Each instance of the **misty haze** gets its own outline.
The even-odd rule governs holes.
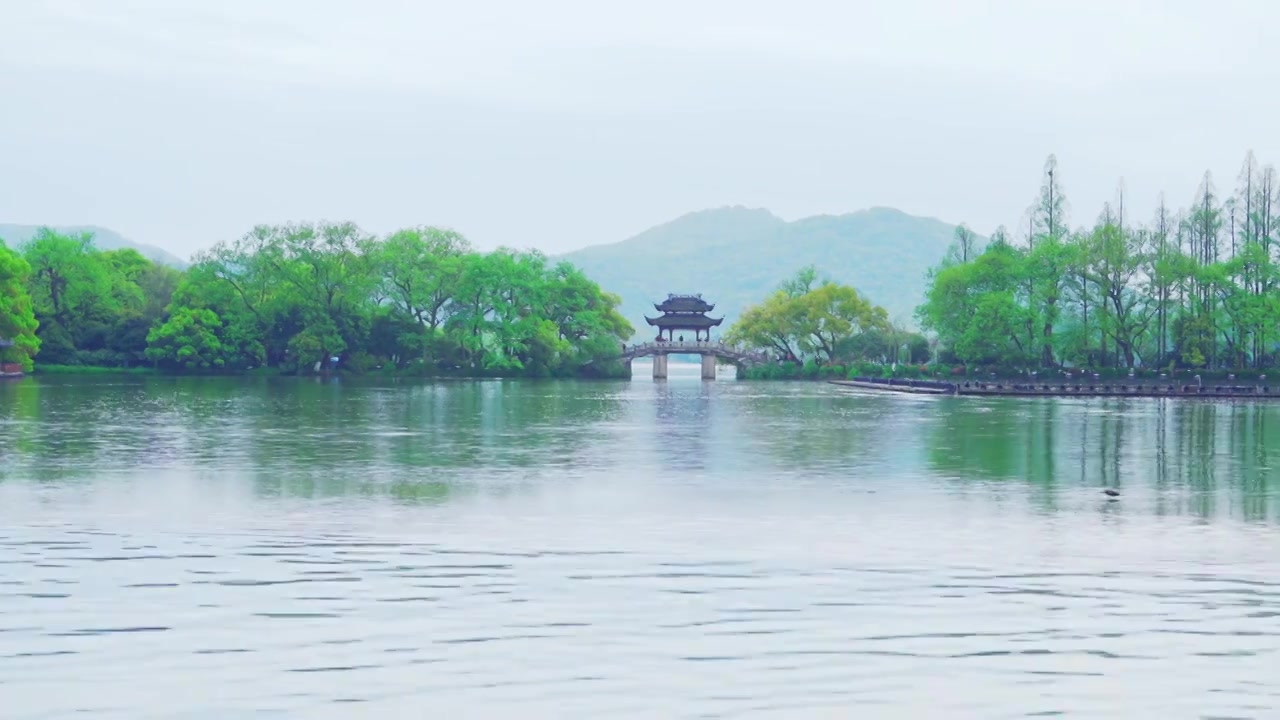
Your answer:
[[[1277,7],[1261,1],[896,2],[490,3],[198,0],[0,0],[0,688],[5,719],[179,717],[947,717],[1276,717],[1280,549],[1280,208]]]

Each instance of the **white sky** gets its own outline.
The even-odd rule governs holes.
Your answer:
[[[689,211],[728,204],[766,207],[787,219],[887,205],[988,231],[1000,223],[1015,226],[1036,193],[1045,156],[1055,152],[1076,222],[1090,222],[1124,176],[1128,209],[1147,217],[1162,189],[1174,206],[1186,206],[1206,168],[1229,191],[1247,149],[1280,163],[1278,2],[888,0],[884,2],[709,0],[635,2],[322,0],[0,0],[0,222],[102,225],[184,255],[261,223],[311,219],[353,220],[375,232],[418,223],[454,226],[485,248],[503,244],[555,252],[620,239]]]

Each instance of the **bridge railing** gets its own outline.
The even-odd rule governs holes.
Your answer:
[[[731,345],[718,341],[679,341],[659,342],[649,341],[626,346],[623,355],[630,355],[638,354],[648,351],[660,351],[673,354],[686,353],[700,353],[711,352],[723,355],[760,360],[765,359],[763,354],[739,346]]]
[[[739,351],[736,347],[717,341],[676,341],[662,342],[648,341],[627,346],[627,351],[647,349],[680,350],[686,349],[691,350],[720,350]]]

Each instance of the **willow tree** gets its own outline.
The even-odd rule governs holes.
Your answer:
[[[376,246],[374,263],[382,278],[382,290],[395,308],[411,317],[421,326],[424,336],[424,351],[448,319],[446,309],[457,294],[464,255],[471,252],[470,242],[454,231],[431,227],[415,227],[398,230]]]
[[[33,305],[25,286],[30,273],[30,267],[23,257],[0,242],[0,363],[17,363],[26,371],[32,370],[32,359],[40,349],[40,341],[36,334],[38,322],[34,314]]]
[[[747,308],[736,323],[725,332],[725,342],[773,352],[783,357],[830,363],[838,360],[841,349],[856,346],[851,340],[873,333],[887,334],[893,331],[885,309],[872,303],[851,287],[826,280],[818,282],[816,272],[812,267],[807,267],[785,282],[761,304]]]

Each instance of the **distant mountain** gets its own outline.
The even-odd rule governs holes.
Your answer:
[[[182,269],[187,268],[190,263],[160,248],[131,241],[112,230],[95,226],[48,226],[57,233],[78,235],[83,232],[92,233],[95,246],[101,250],[112,250],[126,248],[134,249],[154,262]],[[0,236],[11,248],[24,243],[35,235],[42,226],[32,225],[0,224]]]
[[[838,216],[815,216],[788,223],[764,209],[729,207],[691,213],[618,243],[588,247],[562,256],[581,268],[605,289],[623,296],[622,310],[636,328],[638,339],[654,334],[643,318],[657,314],[652,305],[670,293],[702,293],[726,319],[720,330],[727,329],[745,307],[760,302],[782,282],[806,265],[814,264],[821,275],[857,288],[867,299],[888,309],[891,319],[915,328],[914,309],[923,301],[927,270],[940,262],[953,239],[954,226],[935,219],[913,216],[890,208],[875,208]]]

